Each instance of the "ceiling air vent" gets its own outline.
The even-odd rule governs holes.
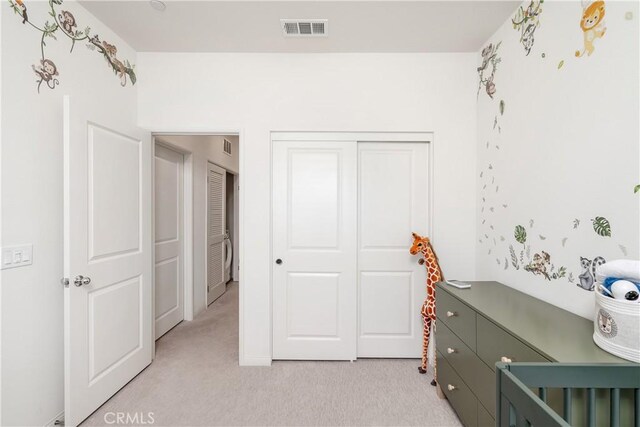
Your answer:
[[[281,19],[281,27],[283,31],[283,35],[287,37],[325,37],[328,33],[328,19]]]
[[[224,140],[224,144],[223,149],[224,153],[230,156],[232,155],[232,146],[231,142],[225,139]]]

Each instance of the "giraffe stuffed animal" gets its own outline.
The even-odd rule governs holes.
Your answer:
[[[432,329],[435,325],[436,317],[435,294],[435,284],[443,279],[443,275],[434,250],[428,237],[424,237],[412,232],[413,242],[409,252],[413,255],[420,253],[423,257],[419,259],[419,264],[424,264],[427,272],[426,283],[427,296],[421,308],[421,314],[423,317],[423,338],[422,361],[421,365],[418,369],[420,373],[424,374],[427,370],[428,358],[428,348]],[[430,383],[435,386],[437,383],[436,359],[434,355],[434,380]]]

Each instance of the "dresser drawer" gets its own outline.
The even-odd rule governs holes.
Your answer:
[[[483,362],[477,373],[479,389],[476,393],[479,401],[479,406],[483,405],[492,417],[495,418],[496,402],[496,373]]]
[[[475,396],[443,356],[439,354],[437,369],[438,369],[438,382],[444,393],[452,406],[465,426],[470,427],[477,427],[477,400]],[[451,391],[450,386],[453,388]]]
[[[495,420],[483,406],[484,405],[478,404],[478,427],[495,427]]]
[[[462,302],[445,291],[438,288],[436,290],[436,310],[437,318],[449,327],[449,329],[453,332],[472,350],[476,351],[476,315],[475,311]]]
[[[478,344],[477,355],[493,370],[495,370],[495,363],[500,361],[504,356],[513,362],[548,362],[550,361],[522,342],[479,314],[478,316],[477,323],[477,336]]]
[[[486,369],[490,371],[485,364],[470,348],[447,327],[444,323],[440,322],[437,326],[436,331],[436,348],[477,397],[481,391],[485,389],[481,383],[482,378],[479,375],[482,369]]]

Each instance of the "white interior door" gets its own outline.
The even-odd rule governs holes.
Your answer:
[[[273,359],[353,360],[356,356],[356,187],[357,150],[355,142],[274,141],[273,149]]]
[[[226,288],[226,284],[224,278],[224,242],[226,221],[225,219],[226,211],[225,206],[226,170],[211,163],[208,164],[207,227],[207,304],[210,304],[224,293]]]
[[[184,319],[183,247],[183,155],[166,147],[156,144],[155,149],[155,287],[155,337],[156,340]]]
[[[358,244],[359,288],[358,357],[388,357],[407,358],[420,357],[422,345],[422,321],[420,309],[426,295],[424,267],[417,264],[417,258],[409,254],[408,249],[412,241],[411,232],[425,233],[428,229],[429,160],[426,143],[376,143],[358,143],[359,171],[359,240]]]
[[[81,422],[151,362],[153,345],[152,328],[152,182],[150,133],[137,129],[134,117],[124,117],[122,112],[94,100],[85,104],[65,96],[64,105],[64,184],[65,190],[64,265],[65,275],[71,282],[64,290],[65,406],[65,424],[73,426]]]

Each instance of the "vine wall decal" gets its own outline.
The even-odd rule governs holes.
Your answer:
[[[513,28],[521,32],[520,43],[522,44],[527,56],[530,53],[535,41],[534,38],[535,32],[540,24],[539,17],[542,12],[542,8],[541,6],[544,0],[531,0],[526,10],[522,4],[512,19]]]
[[[86,41],[88,48],[96,51],[103,56],[114,73],[119,77],[122,86],[126,86],[128,79],[132,85],[136,83],[136,76],[133,65],[127,60],[122,61],[118,59],[116,46],[100,39],[99,34],[91,35],[91,29],[87,26],[82,30],[78,30],[78,24],[73,14],[67,10],[55,10],[62,5],[63,0],[49,0],[49,15],[52,19],[39,26],[30,21],[27,12],[27,8],[23,0],[8,0],[13,11],[21,17],[23,24],[27,24],[42,34],[40,43],[41,57],[37,65],[33,65],[32,68],[37,77],[37,89],[40,93],[40,88],[44,82],[50,89],[54,89],[59,83],[59,68],[52,59],[46,56],[47,39],[57,40],[57,35],[61,33],[71,40],[70,52],[73,52],[76,43]]]

